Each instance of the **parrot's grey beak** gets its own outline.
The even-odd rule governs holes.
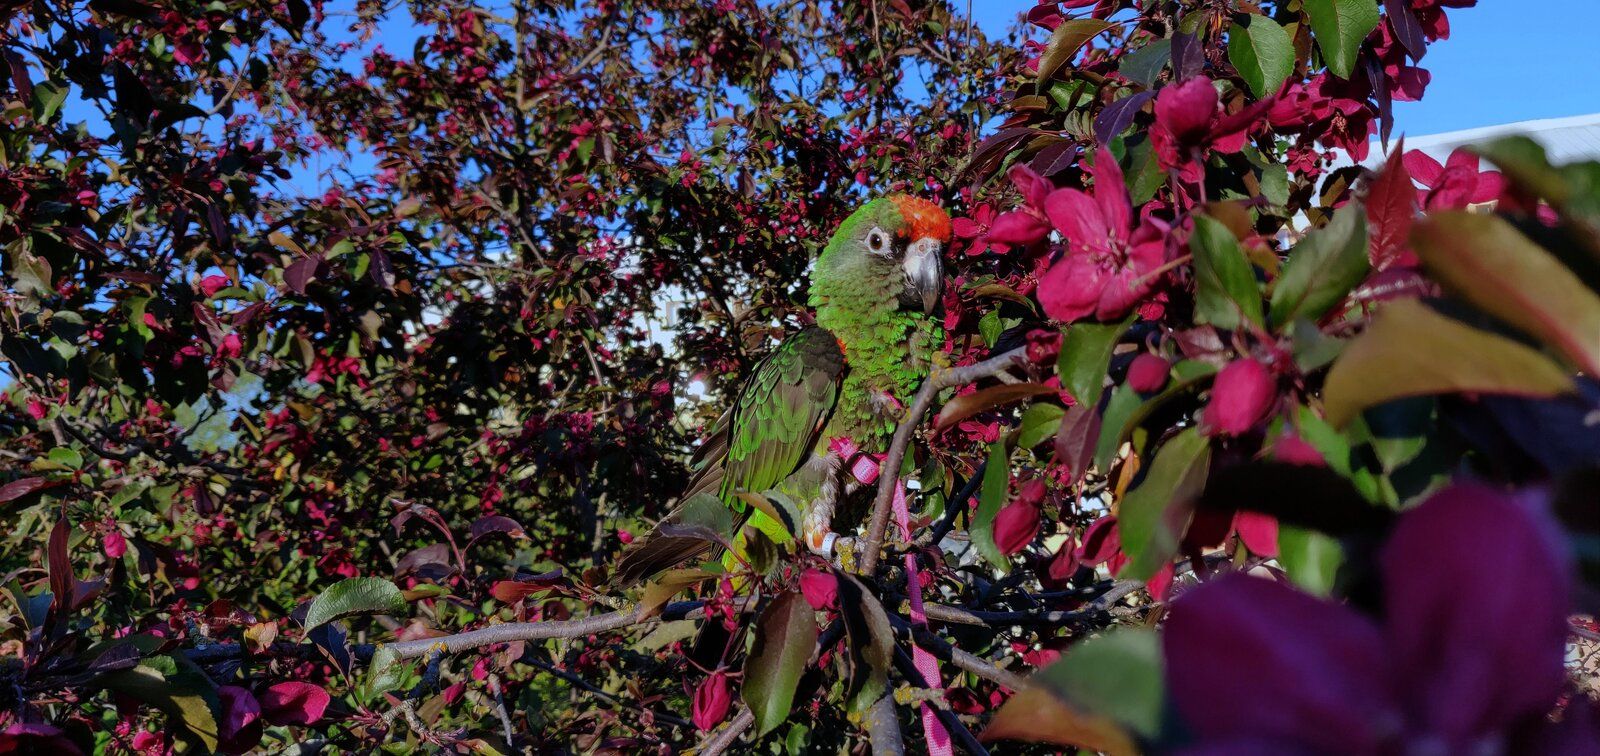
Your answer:
[[[943,243],[936,238],[924,237],[913,242],[907,249],[903,265],[907,285],[906,289],[908,304],[920,304],[925,314],[931,314],[941,299],[943,279],[942,260]]]

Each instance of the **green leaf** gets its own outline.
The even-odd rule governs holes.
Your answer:
[[[1259,326],[1263,324],[1261,297],[1254,270],[1231,231],[1221,222],[1206,215],[1194,215],[1195,226],[1191,241],[1197,285],[1195,307],[1197,321],[1230,330],[1239,328],[1244,318]]]
[[[159,656],[146,659],[133,668],[115,672],[100,678],[101,684],[108,689],[161,711],[183,728],[178,734],[209,753],[217,749],[219,734],[217,715],[221,708],[216,691],[204,673],[187,661],[170,656]]]
[[[1125,496],[1118,511],[1118,524],[1124,550],[1130,561],[1118,576],[1122,579],[1149,580],[1175,554],[1193,502],[1204,487],[1210,460],[1210,440],[1195,427],[1191,426],[1170,439],[1158,451],[1142,483]]]
[[[1272,19],[1257,15],[1248,15],[1245,25],[1235,24],[1229,30],[1228,52],[1229,58],[1254,95],[1259,98],[1274,94],[1293,71],[1295,58],[1292,39],[1286,30]]]
[[[305,616],[304,627],[307,633],[314,629],[335,619],[358,614],[404,614],[407,609],[407,604],[400,590],[389,580],[375,577],[357,577],[343,580],[322,592],[312,603]]]
[[[33,86],[32,111],[36,123],[43,124],[50,122],[63,105],[68,93],[68,87],[52,81],[46,81]]]
[[[788,718],[798,684],[816,644],[818,630],[814,612],[799,592],[791,591],[778,596],[759,618],[752,646],[744,667],[743,699],[755,717],[756,736],[761,736],[773,730]]]
[[[866,711],[889,690],[889,670],[893,663],[894,633],[884,609],[878,600],[854,576],[838,574],[838,596],[840,615],[846,630],[850,667],[846,693],[849,710],[859,713]]]
[[[14,256],[11,272],[17,292],[26,296],[39,297],[48,297],[54,294],[52,269],[48,261],[35,255],[25,248]]]
[[[1270,319],[1274,327],[1280,330],[1299,318],[1316,320],[1342,301],[1351,290],[1365,279],[1370,269],[1367,251],[1367,230],[1364,208],[1353,202],[1339,209],[1327,226],[1312,232],[1292,250],[1274,287],[1270,304]]]
[[[1278,536],[1279,554],[1277,560],[1284,569],[1291,581],[1308,592],[1325,596],[1330,594],[1333,588],[1337,571],[1343,561],[1343,552],[1340,543],[1333,537],[1315,531],[1280,524]]]
[[[1144,400],[1126,384],[1119,385],[1114,390],[1103,416],[1101,433],[1095,451],[1095,465],[1103,469],[1107,468],[1119,448],[1154,411],[1179,396],[1197,392],[1217,371],[1216,365],[1192,360],[1183,360],[1174,365],[1173,370],[1176,379],[1157,395]]]
[[[1355,67],[1361,44],[1380,21],[1376,0],[1305,0],[1304,4],[1317,44],[1330,71],[1342,79],[1349,79]]]
[[[1545,343],[1590,375],[1600,375],[1600,298],[1561,262],[1498,216],[1461,211],[1436,212],[1418,221],[1412,235],[1413,246],[1423,263],[1444,285],[1484,311]]]
[[[1119,66],[1119,70],[1126,78],[1147,88],[1153,87],[1160,74],[1171,61],[1171,39],[1157,39],[1124,57]]]
[[[365,679],[365,689],[368,696],[377,696],[398,689],[404,681],[406,669],[397,651],[390,645],[379,645],[374,652],[368,667]]]
[[[1092,713],[1112,718],[1147,738],[1154,738],[1161,732],[1164,709],[1164,690],[1162,653],[1156,633],[1146,629],[1119,628],[1086,640],[1074,647],[1067,655],[1031,677],[1029,682],[1043,686],[1066,701]]]
[[[1505,394],[1546,398],[1571,391],[1574,383],[1566,371],[1542,353],[1510,339],[1476,329],[1439,314],[1417,300],[1395,300],[1382,309],[1365,332],[1350,342],[1329,372],[1324,388],[1324,402],[1327,421],[1338,428],[1353,420],[1366,408],[1405,397],[1455,393]]]
[[[1078,323],[1066,329],[1056,368],[1062,386],[1079,404],[1092,405],[1097,404],[1108,372],[1111,356],[1118,341],[1135,317],[1131,315],[1119,323],[1102,324],[1094,323]]]
[[[980,485],[979,504],[969,530],[972,541],[979,551],[995,568],[1004,571],[1009,569],[1010,562],[994,541],[993,526],[995,518],[1006,501],[1009,485],[1009,454],[1003,438],[997,440],[991,445],[982,481]]]
[[[1283,207],[1289,202],[1290,196],[1289,180],[1287,167],[1281,164],[1272,164],[1263,169],[1259,180],[1261,193],[1264,198],[1275,207]]]
[[[64,467],[68,470],[76,470],[82,468],[84,463],[82,454],[76,450],[69,447],[54,447],[47,454],[49,460]]]
[[[1046,88],[1054,76],[1061,68],[1069,63],[1076,54],[1090,39],[1116,25],[1110,22],[1096,19],[1074,19],[1060,24],[1053,32],[1044,52],[1040,57],[1037,81],[1040,89]]]
[[[1030,449],[1055,436],[1065,412],[1063,408],[1054,404],[1038,403],[1030,406],[1024,411],[1017,437],[1017,446],[1022,449]]]

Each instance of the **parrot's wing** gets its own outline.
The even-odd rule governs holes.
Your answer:
[[[718,422],[692,462],[694,475],[681,501],[687,502],[702,494],[714,495],[740,513],[749,507],[735,496],[739,491],[762,491],[773,487],[803,465],[816,446],[834,408],[847,365],[836,339],[824,329],[812,327],[795,334],[760,364],[744,384],[734,404]],[[708,551],[713,544],[703,538],[659,532],[621,556],[613,582],[626,586]],[[663,519],[663,525],[682,525],[679,511]],[[720,534],[731,539],[734,532]]]

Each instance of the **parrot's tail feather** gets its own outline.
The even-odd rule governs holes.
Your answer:
[[[656,535],[624,553],[621,557],[611,581],[612,585],[621,588],[628,588],[647,578],[704,554],[716,544],[702,538],[664,535]]]

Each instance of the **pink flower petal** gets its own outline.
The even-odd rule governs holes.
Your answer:
[[[814,569],[806,571],[801,577],[800,586],[803,596],[813,609],[820,611],[837,607],[838,580],[834,574]]]
[[[1382,738],[1400,727],[1400,715],[1387,686],[1381,636],[1373,623],[1352,610],[1307,595],[1273,581],[1232,574],[1196,587],[1174,601],[1162,636],[1170,694],[1187,725],[1202,741],[1260,738],[1299,744],[1306,753],[1374,753]]]
[[[1044,209],[1052,225],[1067,238],[1071,252],[1103,248],[1114,232],[1098,203],[1085,192],[1070,188],[1053,191],[1046,199]],[[1121,229],[1124,236],[1127,230]]]
[[[1406,152],[1402,159],[1407,170],[1418,183],[1425,187],[1435,186],[1444,168],[1439,162],[1430,156],[1418,150]]]
[[[1088,259],[1086,254],[1070,254],[1050,267],[1041,278],[1036,294],[1047,315],[1059,321],[1074,321],[1095,313],[1098,308],[1102,289],[1107,282],[1105,271]]]
[[[1256,512],[1240,511],[1235,514],[1233,527],[1246,547],[1252,554],[1268,557],[1278,557],[1278,521],[1270,516]]]
[[[1566,551],[1554,526],[1531,505],[1481,485],[1467,484],[1442,489],[1402,517],[1379,557],[1384,579],[1388,638],[1397,664],[1396,677],[1415,725],[1452,743],[1464,744],[1479,736],[1501,732],[1525,718],[1541,716],[1551,708],[1563,689],[1569,584]]]
[[[320,686],[305,682],[291,681],[275,684],[264,691],[260,699],[264,716],[268,722],[278,726],[293,725],[309,725],[322,718],[331,700],[329,694]]]
[[[1109,149],[1102,147],[1097,154],[1094,166],[1094,199],[1100,208],[1107,232],[1119,239],[1128,239],[1132,228],[1132,210],[1130,196],[1125,183],[1124,174],[1116,158]]]
[[[1050,230],[1050,225],[1030,211],[1018,210],[1004,213],[997,217],[987,234],[982,237],[986,242],[1018,246],[1025,246],[1038,241],[1046,236]]]

